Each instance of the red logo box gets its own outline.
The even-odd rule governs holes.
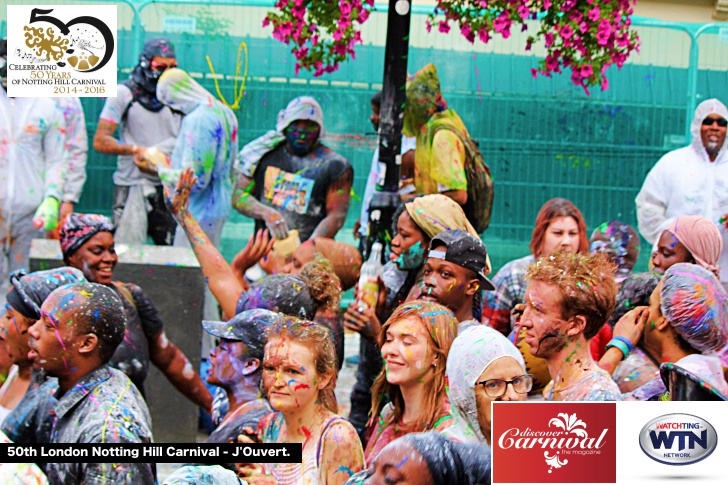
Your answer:
[[[493,483],[616,483],[616,404],[611,402],[593,403],[558,402],[493,402],[492,423]]]

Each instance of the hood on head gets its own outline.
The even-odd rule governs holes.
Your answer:
[[[160,78],[156,88],[159,101],[173,109],[183,113],[188,114],[201,105],[209,106],[213,106],[214,102],[214,97],[182,69],[174,68],[165,70]]]
[[[728,109],[720,100],[713,98],[702,102],[697,106],[691,126],[692,144],[693,147],[700,152],[703,152],[704,148],[701,136],[701,128],[702,122],[709,114],[716,114],[728,120]],[[725,142],[724,142],[718,153],[718,157],[728,149]]]
[[[407,83],[404,116],[403,134],[412,137],[417,135],[433,114],[447,110],[447,104],[442,97],[440,85],[436,67],[431,62],[411,76]]]

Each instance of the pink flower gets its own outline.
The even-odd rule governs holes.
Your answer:
[[[547,56],[545,62],[546,68],[550,71],[556,70],[558,68],[559,64],[558,60],[553,56],[548,55],[550,56]]]
[[[337,29],[332,36],[335,41],[339,41],[343,38],[344,34],[342,30],[341,29]]]
[[[576,5],[577,1],[578,0],[565,0],[562,6],[561,10],[565,12],[566,12],[572,9]]]
[[[544,35],[545,45],[546,47],[550,47],[553,45],[554,41],[554,34],[550,32],[548,32]]]
[[[295,50],[294,51],[294,56],[299,60],[305,57],[309,54],[309,50],[308,47],[302,47],[302,48]]]
[[[285,43],[289,42],[292,30],[292,22],[284,22],[273,28],[273,36],[275,39]]]
[[[370,15],[370,11],[369,11],[365,9],[361,9],[359,14],[358,21],[358,22],[363,24],[366,21]]]
[[[576,10],[575,10],[571,12],[570,16],[570,20],[576,24],[578,24],[582,21],[583,17],[583,15],[580,11]]]
[[[430,21],[426,21],[426,29],[428,33],[430,33],[432,28],[432,25]]]
[[[460,28],[461,32],[461,33],[469,42],[473,43],[474,41],[475,36],[471,29],[471,27],[467,24],[462,24]]]
[[[551,6],[551,0],[544,0],[543,3],[543,8],[544,10],[548,10]]]
[[[438,28],[439,32],[443,33],[447,33],[450,31],[450,27],[448,22],[446,21],[441,21]]]
[[[530,36],[527,40],[525,49],[526,51],[530,51],[531,50],[534,39],[531,37]]]
[[[534,68],[531,68],[531,72],[532,76],[534,79],[537,78],[538,74],[538,70]]]
[[[579,25],[579,29],[581,33],[585,33],[588,31],[589,27],[587,23],[588,22],[582,21]]]
[[[600,18],[601,12],[598,6],[594,6],[587,14],[587,17],[593,22],[595,22]]]
[[[526,20],[530,15],[530,9],[524,2],[517,9],[518,13],[522,20]]]
[[[478,32],[478,38],[484,43],[488,43],[489,39],[490,41],[490,36],[488,31],[484,28]]]
[[[339,3],[339,8],[342,17],[346,17],[348,18],[351,13],[352,9],[351,4],[348,2],[344,1]]]
[[[604,91],[608,90],[609,88],[609,83],[607,78],[603,76],[601,82],[601,90]]]
[[[264,27],[268,27],[266,26],[270,25],[271,21],[269,17],[270,16],[266,16],[263,20],[262,25]]]
[[[573,35],[574,32],[572,28],[569,24],[565,24],[562,28],[560,32],[561,37],[565,39],[570,39]]]
[[[580,74],[582,78],[589,78],[593,73],[593,69],[591,65],[587,64],[580,67]]]
[[[508,12],[504,11],[494,20],[493,25],[495,31],[501,33],[504,38],[508,38],[510,34],[509,30],[512,23],[508,16]]]

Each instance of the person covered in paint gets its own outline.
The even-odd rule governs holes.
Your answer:
[[[472,325],[480,325],[480,321],[474,318],[473,306],[475,301],[480,302],[480,298],[475,297],[482,289],[493,290],[493,286],[486,276],[489,272],[487,250],[481,240],[463,231],[457,230],[442,232],[431,240],[428,253],[428,258],[423,268],[423,286],[421,299],[437,302],[453,311],[458,321],[460,331]]]
[[[337,403],[334,389],[337,377],[336,358],[331,335],[322,327],[311,322],[288,317],[268,328],[263,367],[263,385],[269,401],[276,412],[265,417],[260,423],[255,434],[250,430],[238,440],[242,442],[285,443],[303,443],[302,463],[270,463],[238,466],[239,476],[252,485],[296,485],[305,484],[336,485],[344,483],[354,474],[363,469],[364,461],[361,443],[353,426],[337,414]]]
[[[134,162],[134,157],[141,157],[148,148],[154,147],[166,154],[170,154],[178,136],[183,114],[173,110],[158,99],[156,90],[159,78],[166,69],[178,66],[173,44],[166,37],[155,37],[146,41],[139,57],[139,63],[132,71],[128,80],[121,82],[117,87],[117,96],[107,98],[101,113],[93,141],[94,150],[104,154],[118,156],[116,169],[113,175],[114,188],[113,219],[117,228],[116,237],[119,243],[130,244],[145,244],[148,236],[158,245],[172,245],[176,224],[165,206],[162,184],[158,176],[140,171]],[[120,129],[119,139],[113,138],[116,130]]]
[[[58,386],[56,378],[48,378],[42,370],[33,368],[33,361],[27,356],[30,350],[28,329],[41,318],[41,307],[46,298],[58,287],[68,284],[87,282],[82,272],[74,268],[62,267],[54,269],[26,274],[21,270],[14,272],[10,277],[11,287],[7,295],[6,312],[0,321],[0,337],[7,343],[13,360],[19,371],[19,377],[27,376],[20,399],[1,424],[0,428],[15,443],[48,443],[54,417],[53,410],[55,403],[53,396]]]
[[[189,210],[215,245],[219,245],[222,229],[230,211],[231,183],[231,170],[237,155],[237,120],[232,110],[216,99],[187,73],[181,69],[173,68],[165,71],[161,76],[157,85],[157,96],[160,102],[185,115],[183,119],[171,158],[170,186],[176,184],[182,170],[191,166],[198,180],[191,191],[189,201]],[[183,230],[178,227],[175,237],[175,245],[189,246]],[[160,175],[164,176],[167,167],[160,167]]]
[[[453,420],[445,389],[447,364],[447,357],[452,343],[457,333],[458,322],[451,311],[439,304],[423,300],[416,300],[399,306],[383,326],[379,339],[384,368],[377,378],[372,388],[372,408],[369,426],[372,433],[366,445],[365,458],[369,464],[388,443],[406,434],[431,430],[440,431],[451,425]],[[386,394],[390,400],[383,408],[379,406]]]
[[[164,480],[163,485],[244,485],[245,483],[232,471],[218,465],[208,466],[202,466],[186,465],[178,469],[170,475]]]
[[[49,295],[41,307],[41,318],[27,330],[31,336],[29,357],[51,376],[58,378],[59,389],[56,393],[55,419],[50,438],[51,443],[152,443],[151,419],[144,399],[126,375],[108,365],[110,358],[124,337],[126,320],[124,308],[120,299],[110,287],[94,283],[83,283],[62,286]],[[155,483],[155,465],[148,463],[124,463],[120,460],[116,463],[47,463],[46,472],[51,485],[59,485],[72,483],[99,484],[105,483],[142,485]]]
[[[463,140],[469,136],[468,131],[463,122],[454,110],[449,109],[442,96],[436,67],[432,64],[427,64],[413,75],[408,81],[406,91],[407,100],[405,105],[403,135],[416,137],[414,176],[416,194],[443,194],[451,198],[466,209],[468,201],[467,182],[465,170],[466,152]]]
[[[386,320],[400,304],[417,299],[422,291],[422,271],[431,239],[446,230],[462,230],[477,238],[477,233],[466,217],[461,207],[453,200],[441,193],[425,196],[420,196],[401,204],[394,213],[393,220],[390,261],[385,264],[380,284],[380,298],[376,309],[360,309],[358,304],[351,304],[344,316],[345,327],[361,334],[357,379],[351,394],[351,410],[349,418],[363,438],[371,407],[371,387],[382,367],[381,351],[378,343],[381,330],[381,322]],[[476,291],[474,301],[476,314],[478,306]]]
[[[341,296],[339,280],[327,260],[319,259],[304,267],[298,275],[271,275],[262,279],[253,285],[246,291],[233,270],[207,236],[190,212],[187,201],[195,180],[192,170],[188,168],[180,176],[173,198],[168,201],[172,213],[186,233],[197,258],[208,286],[220,305],[224,316],[232,316],[247,309],[260,308],[276,311],[301,318],[310,319],[327,327],[334,336],[341,335],[341,354],[343,357],[343,339],[342,324],[337,312]]]
[[[267,228],[274,237],[281,240],[287,237],[289,230],[299,230],[301,242],[316,237],[334,238],[344,223],[350,203],[350,195],[353,179],[353,168],[345,158],[320,143],[325,134],[322,109],[316,100],[305,95],[292,100],[278,115],[275,129],[247,144],[239,153],[236,169],[239,173],[232,199],[233,207],[245,216],[255,219],[256,230]]]
[[[345,485],[376,485],[406,483],[425,485],[455,484],[462,485],[483,485],[490,484],[491,457],[487,449],[480,444],[474,443],[462,443],[448,440],[439,433],[428,432],[426,433],[411,433],[388,444],[371,463],[368,469],[353,476]]]
[[[652,256],[652,262],[657,273],[663,274],[673,265],[679,263],[688,263],[697,264],[712,272],[720,279],[721,270],[719,264],[724,242],[720,232],[716,226],[707,219],[701,216],[681,216],[672,220],[660,236],[656,246],[656,251]]]
[[[220,423],[207,440],[210,443],[223,443],[234,442],[246,427],[256,427],[259,421],[272,410],[267,400],[261,396],[261,380],[267,328],[282,318],[278,313],[260,309],[254,309],[241,312],[227,322],[217,321],[203,321],[202,325],[206,332],[220,339],[220,343],[211,351],[207,379],[208,383],[222,388],[227,395],[228,409]]]
[[[379,143],[373,154],[370,170],[367,180],[362,201],[360,216],[354,228],[354,237],[360,239],[360,249],[363,252],[368,232],[369,218],[369,207],[376,190],[378,179],[383,176],[380,166],[379,155]],[[415,137],[402,135],[400,152],[402,156],[400,168],[400,180],[405,179],[412,179],[414,172],[414,152],[416,148],[416,141]],[[370,99],[372,112],[369,119],[376,132],[380,132],[379,131],[382,91],[380,90]],[[400,192],[401,196],[406,194]],[[410,184],[409,188],[414,189]]]
[[[656,400],[667,391],[659,374],[659,364],[671,362],[702,379],[708,387],[713,387],[723,394],[728,396],[728,388],[722,368],[728,366],[725,354],[720,355],[728,342],[728,296],[714,274],[700,266],[687,263],[679,263],[670,267],[651,295],[649,308],[639,307],[628,313],[619,321],[625,325],[624,335],[629,338],[631,345],[616,345],[605,358],[619,354],[614,360],[623,359],[614,372],[617,376],[626,372],[619,368],[625,365],[630,369],[639,369],[644,376],[641,380],[645,384],[624,395],[628,400]],[[643,352],[635,353],[634,349],[638,344]]]
[[[545,359],[553,384],[544,393],[549,401],[621,401],[621,393],[609,374],[603,370],[594,362],[587,342],[598,333],[614,309],[617,290],[613,275],[614,266],[602,254],[584,255],[561,251],[549,256],[543,256],[530,266],[528,274],[529,282],[525,297],[526,307],[519,323],[525,331],[524,341],[533,356]]]
[[[176,389],[191,401],[206,410],[211,410],[212,399],[211,395],[185,355],[164,334],[164,324],[151,298],[136,284],[113,281],[113,273],[118,261],[115,245],[114,227],[109,219],[101,215],[73,213],[69,216],[60,232],[60,244],[65,263],[82,271],[88,280],[111,288],[121,300],[126,314],[127,324],[123,342],[118,346],[110,359],[110,365],[123,371],[143,394],[145,381],[151,362],[159,369]]]
[[[32,98],[28,97],[12,98],[7,95],[7,41],[0,38],[0,148],[0,230],[0,304],[4,305],[9,273],[27,267],[32,238],[44,238],[44,231],[50,231],[58,225],[60,203],[63,199],[67,175],[69,171],[69,159],[64,148],[65,120],[51,98]]]
[[[85,116],[80,99],[76,97],[56,97],[53,101],[65,120],[66,126],[64,145],[68,159],[68,169],[61,201],[59,215],[59,225],[52,232],[50,237],[57,240],[60,227],[68,215],[72,213],[81,196],[86,179],[86,166],[88,147],[88,139]]]
[[[635,200],[640,233],[651,244],[655,245],[674,218],[685,215],[700,215],[707,219],[719,229],[723,243],[717,264],[722,267],[721,282],[728,282],[728,232],[725,227],[728,222],[728,193],[725,189],[728,179],[728,147],[725,142],[728,120],[728,109],[719,99],[708,99],[697,106],[690,129],[692,136],[691,145],[666,153],[650,170]]]
[[[627,224],[616,220],[602,223],[598,228],[594,230],[589,240],[590,252],[595,253],[601,252],[607,255],[609,259],[617,268],[615,275],[616,284],[620,284],[630,276],[640,254],[639,237],[636,230]]]
[[[586,224],[580,210],[568,199],[556,198],[548,201],[541,207],[537,215],[529,247],[532,254],[508,263],[499,270],[492,279],[495,290],[485,293],[482,322],[507,335],[514,329],[518,314],[512,317],[511,313],[519,304],[523,304],[527,286],[526,277],[530,265],[539,258],[560,251],[585,254],[589,252],[589,244],[586,233]],[[520,306],[517,310],[519,315],[522,310]]]
[[[518,349],[504,336],[492,328],[482,325],[464,329],[454,340],[447,358],[447,395],[452,407],[453,424],[443,431],[443,435],[452,440],[469,443],[479,443],[491,447],[491,401],[525,401],[532,385],[532,376],[526,372],[524,360]]]

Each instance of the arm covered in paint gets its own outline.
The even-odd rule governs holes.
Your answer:
[[[58,98],[56,102],[64,117],[66,122],[65,146],[69,162],[69,166],[62,201],[75,204],[79,201],[86,178],[86,167],[88,147],[88,139],[83,108],[78,98]]]
[[[165,186],[166,201],[170,211],[178,223],[184,230],[200,265],[207,284],[220,305],[225,315],[231,317],[236,314],[235,309],[239,298],[243,290],[231,267],[201,228],[199,224],[190,213],[187,206],[190,191],[194,183],[194,176],[192,170],[188,168],[181,175],[174,192],[174,198],[170,197],[170,190]]]
[[[237,211],[246,216],[255,219],[264,220],[267,228],[273,236],[278,239],[285,239],[289,232],[286,221],[280,213],[274,209],[259,202],[252,194],[255,184],[254,180],[241,173],[238,176],[232,197],[232,205]]]
[[[654,244],[659,238],[663,230],[670,221],[666,216],[667,210],[668,198],[670,195],[665,179],[665,174],[663,168],[664,156],[652,169],[648,174],[639,193],[635,199],[639,230],[642,235],[650,244]]]
[[[212,397],[199,375],[182,351],[169,341],[162,330],[157,335],[149,340],[150,359],[155,366],[160,369],[175,388],[189,400],[209,413],[212,408]]]
[[[346,482],[351,476],[364,468],[364,457],[361,443],[355,429],[349,422],[341,420],[336,422],[328,429],[323,437],[323,443],[319,466],[320,483],[328,485],[340,485]]]
[[[328,188],[326,198],[326,216],[317,226],[309,239],[313,239],[317,237],[322,237],[334,239],[337,233],[344,223],[347,215],[350,203],[351,190],[353,181],[353,170],[350,166],[338,178],[331,182]]]

